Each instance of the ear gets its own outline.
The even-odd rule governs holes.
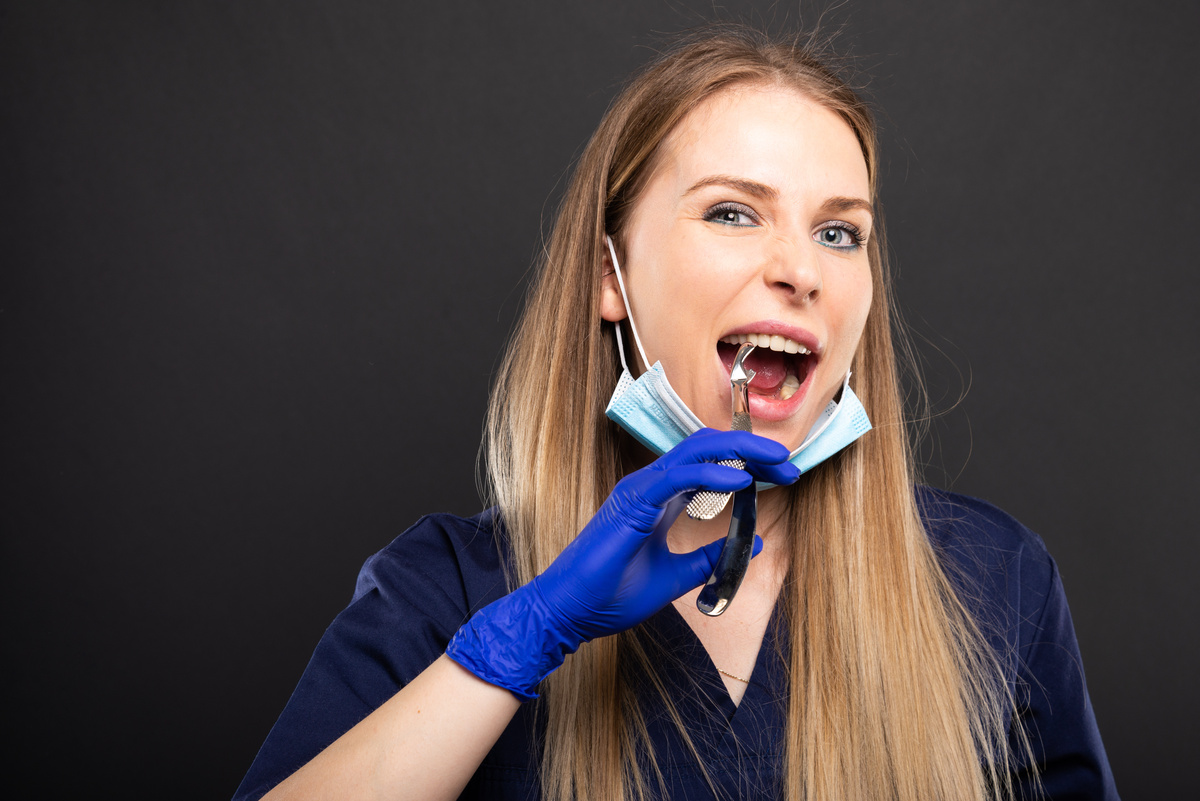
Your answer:
[[[625,319],[627,314],[617,279],[615,268],[606,245],[602,245],[602,255],[601,285],[600,308],[602,318],[606,321],[615,323]]]

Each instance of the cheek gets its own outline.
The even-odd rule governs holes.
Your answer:
[[[873,282],[869,269],[864,269],[862,273],[855,275],[853,279],[847,283],[843,297],[839,336],[851,352],[855,351],[861,339],[872,304],[873,290]]]
[[[868,271],[862,282],[858,305],[857,329],[858,331],[857,339],[861,338],[872,305],[873,295],[873,282],[870,272]]]

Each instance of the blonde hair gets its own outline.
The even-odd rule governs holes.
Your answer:
[[[868,244],[874,291],[866,327],[852,365],[857,391],[876,429],[791,487],[787,515],[791,561],[779,602],[790,644],[785,798],[791,799],[985,799],[1011,796],[1006,725],[1012,705],[1000,663],[951,585],[926,536],[914,498],[914,480],[892,339],[890,299],[882,226],[877,223]],[[631,463],[624,453],[631,440],[602,414],[619,374],[613,326],[602,323],[599,303],[605,232],[618,241],[629,212],[646,181],[658,146],[683,118],[707,98],[734,84],[758,83],[792,87],[839,114],[859,139],[876,201],[876,135],[871,113],[852,90],[797,41],[781,43],[744,28],[724,28],[683,42],[636,76],[610,107],[576,167],[491,396],[486,439],[488,478],[507,528],[516,585],[526,582],[545,569],[590,519]],[[657,683],[653,666],[635,635],[628,633],[587,643],[542,685],[548,716],[541,780],[546,798],[643,798],[657,774],[642,713],[621,674],[622,665],[637,664]],[[664,702],[687,744],[688,732],[664,692]]]

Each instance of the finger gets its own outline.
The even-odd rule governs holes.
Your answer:
[[[746,471],[712,462],[700,462],[674,466],[658,471],[645,471],[646,483],[639,494],[644,501],[656,507],[660,508],[682,493],[700,490],[711,490],[719,492],[734,492],[749,486],[753,478]]]
[[[765,437],[742,431],[717,431],[710,429],[700,429],[658,460],[668,465],[734,459],[765,464],[778,464],[786,462],[790,455],[786,446]]]
[[[726,541],[724,537],[716,541],[686,554],[680,554],[675,557],[680,581],[680,595],[704,583],[716,568]],[[763,542],[760,536],[755,534],[752,558],[757,556],[763,550]]]
[[[691,497],[691,493],[681,493],[669,501],[663,509],[661,517],[655,527],[653,536],[665,539],[667,533],[676,520],[686,507]]]
[[[688,554],[679,554],[679,560],[682,564],[680,570],[681,577],[687,585],[684,589],[685,592],[705,582],[712,573],[716,566],[726,541],[725,536],[720,539],[695,550]]]
[[[708,462],[671,466],[658,465],[657,469],[645,468],[629,475],[620,481],[607,501],[592,520],[617,526],[617,521],[623,521],[644,536],[657,529],[666,516],[665,509],[671,501],[681,495],[707,488],[719,492],[732,492],[747,487],[753,479],[748,472],[729,466]]]
[[[781,486],[785,486],[793,483],[798,480],[801,474],[801,469],[789,461],[778,464],[765,464],[757,462],[747,461],[744,469],[758,480]]]

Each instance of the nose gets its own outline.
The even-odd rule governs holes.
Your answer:
[[[810,304],[816,301],[822,289],[822,277],[820,261],[814,247],[820,246],[810,242],[778,239],[767,255],[763,276],[764,280],[771,289],[782,294],[792,303]]]

